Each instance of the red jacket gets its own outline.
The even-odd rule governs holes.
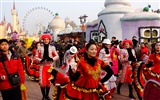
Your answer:
[[[21,57],[15,56],[12,55],[9,61],[8,58],[5,56],[1,54],[0,53],[0,78],[3,74],[4,76],[5,74],[6,78],[5,80],[1,80],[1,77],[0,80],[0,90],[3,90],[13,88],[13,86],[11,86],[8,80],[8,76],[7,76],[6,72],[2,63],[2,58],[1,57],[5,57],[7,59],[4,61],[4,65],[5,64],[9,74],[14,73],[18,71],[19,75],[20,75],[21,83],[19,85],[23,83],[24,83],[25,79],[23,66],[20,58]]]

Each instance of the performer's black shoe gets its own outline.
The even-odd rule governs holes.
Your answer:
[[[134,95],[133,94],[129,94],[129,96],[131,99],[135,99]]]
[[[121,94],[120,91],[120,89],[123,83],[119,82],[118,85],[117,90],[117,94]]]
[[[117,89],[117,94],[121,94],[119,89],[118,91]]]
[[[42,97],[42,100],[46,100],[45,97]]]
[[[133,88],[131,84],[128,85],[129,89],[129,96],[131,99],[135,99],[134,95],[133,94],[133,90],[132,92]]]
[[[52,99],[48,96],[44,99],[46,100],[50,100]]]

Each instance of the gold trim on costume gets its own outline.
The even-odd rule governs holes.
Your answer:
[[[92,92],[98,93],[104,91],[101,89],[95,89],[97,88],[93,89],[87,89],[75,86],[75,85],[72,81],[71,87],[72,85],[72,88],[79,91],[79,92],[90,93],[94,93]]]
[[[117,58],[116,51],[114,49],[113,54],[113,60],[116,60]]]
[[[54,68],[54,67],[51,66],[51,67],[47,70],[50,74]]]
[[[53,89],[54,91],[52,95],[53,96],[53,100],[56,100],[57,98],[58,86],[54,86]]]
[[[87,65],[86,68],[87,66],[88,72],[91,76],[92,74],[92,76],[94,80],[98,80],[100,76],[100,74],[101,68],[99,63],[97,66],[97,69],[95,70],[91,68]]]
[[[52,74],[51,77],[47,80],[51,80],[55,78],[54,77]]]
[[[148,72],[151,76],[155,77],[160,78],[160,74],[154,73],[150,70],[152,69],[149,69]]]

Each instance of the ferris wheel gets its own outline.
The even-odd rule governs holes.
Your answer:
[[[30,9],[26,14],[23,19],[23,29],[26,33],[26,34],[30,35],[41,34],[46,30],[49,24],[53,18],[54,15],[52,11],[47,8],[43,7],[37,7]]]

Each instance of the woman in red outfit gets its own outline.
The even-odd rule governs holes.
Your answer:
[[[133,80],[132,76],[133,74],[132,69],[133,71],[133,66],[136,61],[136,55],[134,49],[132,48],[132,44],[133,45],[131,40],[124,40],[122,44],[123,48],[123,49],[120,50],[120,60],[122,64],[122,73],[117,89],[117,93],[120,94],[120,89],[123,84],[123,83],[127,82],[128,83],[129,93],[129,97],[133,99],[134,97],[133,93],[133,89],[132,84]]]
[[[106,99],[104,100],[109,100],[103,95],[105,95],[109,92],[105,90],[107,89],[105,87],[104,89],[103,83],[109,79],[112,76],[113,72],[109,65],[105,63],[101,60],[96,57],[97,50],[97,46],[94,41],[90,42],[86,45],[86,53],[84,54],[84,58],[81,58],[78,62],[77,68],[76,72],[75,70],[70,68],[70,82],[68,83],[67,84],[65,88],[63,88],[61,92],[59,94],[58,100],[95,100],[99,100],[103,97],[102,96]],[[64,81],[65,79],[67,83],[67,80],[65,76],[64,78],[60,73],[55,70],[52,70],[51,73],[53,75],[54,79],[50,81],[54,84],[62,84],[66,83]],[[102,80],[100,77],[101,68],[107,72],[107,74]]]
[[[2,96],[3,100],[21,100],[21,94],[20,85],[23,84],[24,84],[25,77],[24,74],[23,66],[20,58],[14,51],[10,50],[9,49],[9,44],[8,40],[4,39],[1,39],[0,42],[0,51],[1,49],[0,54],[0,89]],[[20,76],[20,78],[21,82],[17,85],[15,86],[11,86],[8,79],[8,75],[7,75],[3,65],[2,63],[3,61],[9,74],[16,73],[17,71]]]
[[[48,80],[51,75],[47,72],[50,67],[51,66],[55,63],[53,62],[59,59],[59,55],[57,53],[55,46],[52,46],[50,43],[50,42],[52,39],[51,35],[48,33],[45,34],[42,34],[40,39],[43,41],[42,45],[36,50],[36,54],[34,58],[40,63],[39,77],[39,81],[42,94],[43,98],[42,96],[42,100],[50,100],[49,94],[50,88],[50,81]]]
[[[160,82],[160,42],[156,42],[158,43],[155,43],[154,47],[154,51],[153,52],[149,57],[148,62],[147,60],[147,64],[141,63],[140,66],[136,66],[134,73],[134,82],[136,86],[136,88],[135,88],[137,92],[140,99],[142,99],[144,87],[147,81],[150,79],[156,80],[156,81]]]
[[[36,60],[34,58],[36,54],[36,52],[39,46],[40,48],[41,44],[40,42],[34,43],[33,41],[33,43],[29,49],[27,49],[31,52],[28,54],[26,54],[26,60],[25,64],[26,72],[29,78],[33,80],[39,80],[39,73],[40,67],[40,63]]]
[[[149,52],[149,51],[147,47],[146,47],[144,42],[142,42],[141,45],[140,49],[141,55],[140,56],[140,60],[146,62],[148,59],[147,60]]]

